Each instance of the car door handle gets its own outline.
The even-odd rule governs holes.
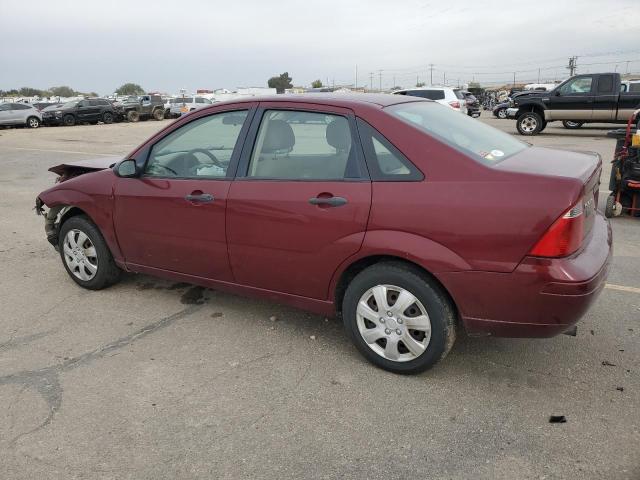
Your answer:
[[[342,197],[328,197],[324,198],[314,197],[309,199],[309,204],[321,206],[324,205],[334,207],[345,205],[348,201]]]
[[[214,199],[213,195],[209,194],[190,194],[185,196],[185,199],[190,202],[207,203],[213,202],[215,200]]]

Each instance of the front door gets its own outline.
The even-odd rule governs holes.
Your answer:
[[[594,96],[595,84],[593,76],[589,75],[583,75],[574,77],[551,92],[548,100],[547,120],[565,120],[586,121],[591,120],[594,106]]]
[[[332,276],[341,263],[359,250],[364,238],[371,201],[371,184],[363,165],[361,149],[353,128],[353,119],[350,111],[309,105],[301,109],[300,104],[292,104],[290,110],[277,103],[262,104],[254,120],[240,164],[238,175],[229,192],[227,220],[230,261],[235,280],[245,285],[317,299],[325,299]]]
[[[240,110],[220,112],[198,118],[171,131],[152,146],[141,178],[117,178],[115,189],[115,225],[117,237],[126,262],[135,270],[136,265],[225,281],[232,281],[227,253],[225,213],[229,188],[236,160],[239,155],[239,138],[243,138],[250,106],[243,106]]]

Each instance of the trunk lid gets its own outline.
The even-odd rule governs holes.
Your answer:
[[[578,152],[536,147],[530,147],[516,154],[499,163],[495,166],[496,170],[535,175],[538,179],[546,177],[560,177],[568,179],[574,179],[581,184],[581,194],[572,200],[572,204],[568,207],[573,207],[581,203],[583,210],[584,219],[583,240],[590,232],[594,223],[598,200],[602,162],[600,155],[594,152]]]

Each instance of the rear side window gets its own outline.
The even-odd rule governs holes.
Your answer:
[[[445,94],[443,90],[407,90],[407,95],[434,100],[441,100],[445,99]]]
[[[439,104],[428,102],[415,102],[394,105],[384,108],[388,113],[417,128],[447,144],[467,154],[474,159],[488,165],[497,163],[525,149],[528,145],[499,130]]]
[[[15,110],[24,110],[32,108],[30,105],[22,104],[12,104],[12,109]]]
[[[453,89],[455,96],[459,99],[465,99],[465,95],[462,92],[462,91],[455,89],[454,91]]]
[[[602,75],[598,80],[598,93],[602,94],[613,93],[614,78],[613,75]]]
[[[294,180],[341,180],[347,178],[360,178],[360,172],[357,151],[353,143],[350,125],[346,117],[337,115],[314,112],[268,110],[263,115],[249,166],[248,177]]]
[[[421,181],[424,177],[421,172],[398,150],[379,132],[365,121],[359,118],[357,120],[358,129],[372,180],[377,181]]]

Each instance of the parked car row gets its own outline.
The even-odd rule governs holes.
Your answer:
[[[437,102],[461,113],[471,116],[475,118],[480,116],[480,102],[471,92],[451,87],[442,87],[431,86],[427,87],[418,87],[410,89],[400,90],[394,91],[393,94],[398,95],[406,95],[429,99]]]

